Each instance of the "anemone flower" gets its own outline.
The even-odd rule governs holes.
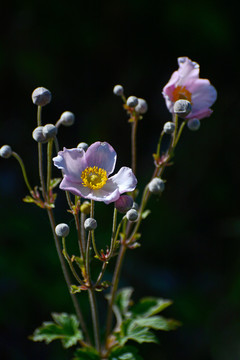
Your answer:
[[[58,168],[62,170],[64,176],[62,181],[60,184],[60,188],[87,199],[98,201],[102,201],[107,204],[116,201],[122,193],[132,191],[135,189],[137,182],[136,178],[131,169],[127,167],[123,167],[114,175],[110,177],[108,176],[114,171],[117,155],[114,149],[106,142],[95,142],[85,151],[81,148],[68,149],[64,148],[63,151],[60,151],[57,156],[53,158],[54,165]]]
[[[199,64],[190,60],[188,57],[179,57],[178,60],[179,69],[173,73],[169,81],[163,89],[163,95],[165,99],[168,110],[173,114],[173,106],[176,101],[180,99],[185,99],[189,101],[192,106],[192,110],[186,117],[186,119],[190,119],[194,118],[201,119],[210,116],[212,112],[210,108],[215,101],[217,97],[217,93],[215,88],[211,85],[208,79],[203,79],[199,78]]]

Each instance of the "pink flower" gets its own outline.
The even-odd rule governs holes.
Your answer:
[[[95,142],[85,151],[81,148],[68,149],[64,148],[64,150],[59,152],[57,156],[53,158],[54,164],[55,166],[63,171],[64,178],[60,184],[61,189],[69,191],[74,194],[84,198],[98,201],[102,201],[107,204],[116,201],[122,193],[135,190],[137,182],[136,178],[131,169],[127,167],[122,167],[115,176],[108,177],[114,171],[117,155],[114,149],[106,142]]]
[[[191,103],[192,107],[192,111],[185,117],[188,119],[196,118],[200,120],[200,119],[210,116],[212,112],[210,108],[215,101],[217,97],[217,93],[215,88],[210,84],[209,80],[199,78],[199,64],[190,60],[188,57],[179,57],[178,60],[179,69],[173,73],[169,81],[163,89],[163,95],[165,99],[168,110],[173,114],[173,106],[176,101],[180,99],[186,99]]]

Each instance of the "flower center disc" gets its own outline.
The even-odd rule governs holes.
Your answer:
[[[88,167],[82,172],[81,177],[83,184],[83,186],[88,187],[95,190],[95,189],[99,189],[103,187],[107,181],[107,174],[106,170],[99,168],[96,166],[92,167]]]
[[[177,86],[174,90],[172,96],[173,94],[173,102],[175,102],[180,99],[189,100],[187,101],[191,102],[191,94],[192,96],[191,92],[190,92],[183,86]]]

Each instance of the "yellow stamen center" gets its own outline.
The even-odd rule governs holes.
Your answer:
[[[173,97],[172,101],[175,102],[180,99],[189,100],[187,101],[191,102],[191,94],[192,96],[191,92],[190,92],[183,86],[177,86],[174,90],[172,95]]]
[[[107,174],[106,170],[99,168],[96,166],[92,167],[88,167],[82,172],[81,177],[83,184],[83,186],[88,187],[95,190],[103,187],[107,181]]]

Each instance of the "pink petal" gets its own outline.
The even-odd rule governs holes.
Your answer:
[[[131,169],[127,167],[122,167],[118,172],[118,173],[111,177],[109,180],[110,181],[117,185],[120,193],[121,194],[125,192],[132,191],[134,190],[137,184],[137,180]]]
[[[60,184],[59,188],[63,190],[69,191],[75,195],[80,196],[86,198],[92,190],[87,187],[84,187],[79,181],[78,183],[71,181],[72,179],[65,175],[61,183]]]
[[[68,149],[64,148],[64,150],[59,152],[57,156],[53,158],[53,161],[55,166],[63,171],[63,174],[67,175],[70,180],[73,181],[81,181],[81,174],[83,170],[87,167],[85,158],[85,154],[84,150],[78,148],[72,149]]]
[[[117,156],[115,151],[112,147],[111,145],[106,142],[96,142],[89,146],[89,147],[86,152],[86,158],[87,166],[91,167],[96,166],[105,170],[106,170],[108,175],[112,173],[114,170]]]
[[[89,194],[85,197],[88,199],[91,199],[97,201],[102,201],[107,204],[108,204],[115,201],[119,198],[120,194],[119,190],[117,185],[112,182],[108,180],[106,184],[100,189],[95,190],[91,190]]]

